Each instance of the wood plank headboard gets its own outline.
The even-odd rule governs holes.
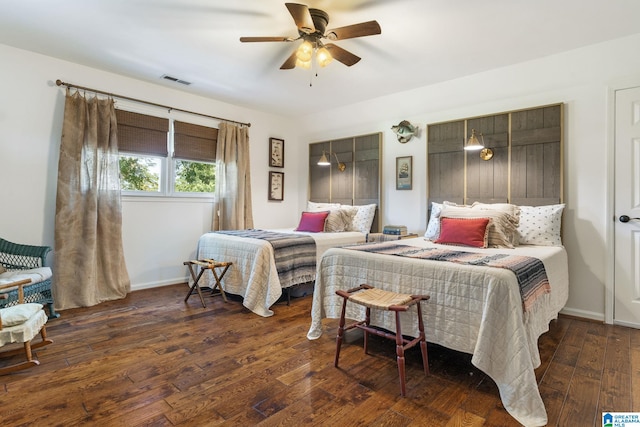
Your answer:
[[[563,203],[563,103],[446,122],[427,125],[428,201],[428,210],[433,202],[449,201],[462,204],[471,204],[475,201],[490,203],[500,202],[534,206]],[[492,149],[493,155],[489,160],[483,160],[477,151],[465,151],[462,146],[473,130],[482,135],[485,147]]]
[[[381,228],[379,218],[380,207],[381,153],[381,133],[337,139],[309,144],[309,200],[316,202],[326,202],[356,205],[376,204],[377,206],[371,232],[379,232]],[[330,166],[318,166],[317,162],[324,152],[330,162]],[[345,168],[342,172],[338,167],[338,161],[344,164]]]

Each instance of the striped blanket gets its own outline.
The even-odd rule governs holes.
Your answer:
[[[231,230],[217,231],[214,233],[250,238],[260,239],[268,241],[273,248],[275,265],[282,288],[286,288],[298,284],[309,282],[315,280],[316,272],[316,245],[315,241],[311,236],[289,233],[285,233],[255,229],[249,229],[247,230]]]
[[[425,248],[403,245],[393,242],[384,242],[382,243],[372,243],[348,246],[343,248],[362,251],[436,261],[447,261],[462,264],[502,268],[511,270],[515,275],[520,288],[524,311],[528,311],[539,296],[550,292],[550,286],[544,265],[541,260],[533,257],[503,254],[487,254],[436,248]]]

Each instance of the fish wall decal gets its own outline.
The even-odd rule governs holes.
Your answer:
[[[397,125],[391,127],[392,131],[396,134],[399,142],[404,143],[408,142],[413,136],[417,136],[418,132],[418,127],[413,125],[409,121],[403,120]]]

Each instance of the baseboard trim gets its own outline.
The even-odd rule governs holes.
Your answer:
[[[157,282],[140,283],[131,285],[131,291],[134,291],[154,288],[172,285],[183,283],[188,283],[188,277],[178,278],[170,279]]]
[[[559,313],[562,314],[573,317],[578,318],[592,320],[601,322],[605,323],[605,318],[604,313],[599,313],[583,310],[577,309],[573,309],[568,307],[564,307]]]
[[[636,329],[640,329],[640,325],[634,323],[622,321],[616,321],[614,318],[614,324],[617,325],[632,328]]]

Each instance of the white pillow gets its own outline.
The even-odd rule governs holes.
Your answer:
[[[370,205],[352,206],[358,209],[353,218],[351,227],[349,231],[358,231],[366,234],[370,232],[371,228],[374,218],[375,214],[376,204],[368,204]],[[342,205],[342,207],[347,207],[346,205]]]
[[[474,202],[471,206],[472,209],[483,210],[495,210],[508,213],[514,217],[519,220],[520,210],[519,206],[513,204],[505,203],[493,203],[489,204],[478,202]]]
[[[311,212],[326,211],[334,209],[340,208],[341,205],[338,203],[323,203],[308,201],[306,211]]]
[[[427,228],[424,237],[430,240],[435,240],[438,238],[440,229],[440,222],[439,218],[442,208],[442,204],[438,203],[432,202],[431,207],[431,211],[429,220]]]
[[[520,206],[520,220],[517,229],[520,244],[547,246],[562,246],[561,233],[561,221],[563,210],[566,204],[555,204],[557,205],[535,206]]]
[[[2,320],[2,327],[9,327],[19,325],[25,322],[40,310],[43,308],[43,305],[38,303],[27,303],[11,306],[6,308],[0,309],[0,317]]]

